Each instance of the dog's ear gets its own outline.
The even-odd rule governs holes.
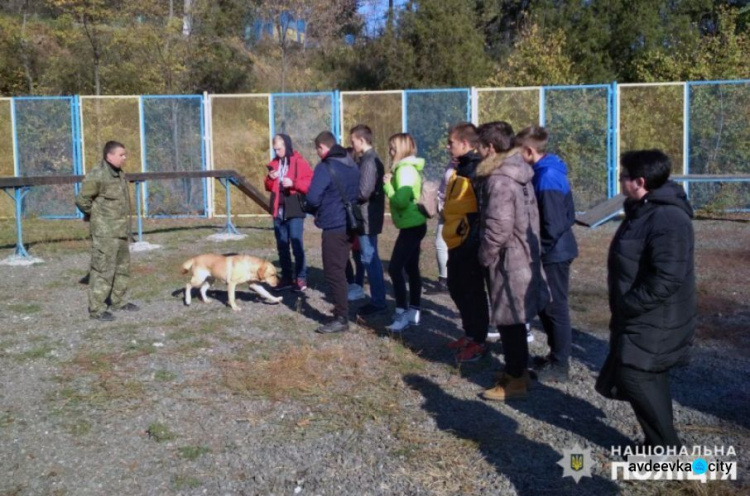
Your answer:
[[[265,279],[267,270],[268,270],[268,266],[269,262],[265,261],[263,261],[260,265],[260,266],[257,272],[257,276],[260,281],[262,281]]]

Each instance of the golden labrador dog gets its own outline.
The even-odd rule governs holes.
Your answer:
[[[266,302],[275,304],[280,302],[283,298],[271,296],[259,283],[264,281],[273,287],[278,284],[277,271],[273,264],[263,259],[254,256],[244,255],[228,255],[204,254],[187,260],[182,266],[182,274],[191,273],[191,278],[185,287],[185,305],[191,305],[191,289],[199,286],[202,301],[209,302],[206,292],[211,284],[210,279],[220,279],[227,283],[229,304],[234,311],[240,310],[235,301],[235,289],[238,284],[249,283],[250,289],[260,295]]]

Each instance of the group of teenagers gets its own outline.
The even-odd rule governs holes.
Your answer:
[[[505,371],[497,386],[483,393],[485,398],[495,400],[525,396],[529,381],[527,327],[538,315],[547,334],[550,353],[534,360],[535,374],[540,381],[567,382],[572,333],[568,307],[569,266],[579,253],[573,231],[575,210],[565,164],[559,157],[546,153],[547,131],[541,127],[528,127],[516,135],[508,122],[492,122],[479,126],[461,121],[449,130],[447,147],[450,157],[436,197],[438,222],[436,248],[439,271],[436,291],[447,290],[459,311],[464,335],[448,344],[459,363],[477,361],[489,352],[488,333],[499,333],[505,356]],[[426,237],[428,216],[420,202],[424,180],[425,159],[418,157],[414,137],[403,132],[391,136],[388,143],[389,162],[387,168],[375,153],[371,128],[360,123],[349,131],[350,150],[336,143],[332,133],[322,132],[314,141],[321,162],[313,171],[285,134],[274,136],[275,158],[269,163],[265,186],[270,193],[282,277],[276,291],[307,288],[303,233],[304,211],[314,212],[316,226],[322,229],[323,272],[334,305],[333,318],[316,329],[319,334],[336,333],[348,330],[348,302],[361,296],[364,271],[370,284],[370,301],[356,310],[364,318],[388,311],[382,263],[378,251],[378,235],[382,232],[386,199],[398,234],[388,266],[396,307],[388,330],[397,334],[419,324],[423,286],[419,266],[422,240]],[[365,233],[353,236],[347,227],[346,202],[361,206]],[[298,195],[306,195],[306,209],[298,214]],[[349,258],[354,245],[355,265],[365,270],[353,272]],[[290,247],[296,261],[293,268]]]
[[[506,365],[495,386],[481,393],[486,400],[524,399],[530,384],[527,324],[538,315],[547,335],[550,353],[531,362],[539,381],[563,382],[569,380],[571,332],[568,304],[570,264],[579,252],[572,229],[575,210],[564,161],[546,152],[548,134],[542,127],[530,127],[515,135],[508,123],[494,122],[477,127],[463,122],[450,129],[447,147],[451,157],[435,199],[439,216],[437,252],[441,271],[437,288],[446,287],[460,314],[464,335],[448,344],[459,362],[475,361],[487,353],[488,326],[499,331]],[[315,144],[320,161],[313,171],[285,134],[273,137],[275,157],[269,164],[264,186],[269,190],[282,277],[276,291],[307,289],[307,273],[302,235],[305,215],[313,213],[322,238],[323,273],[334,305],[333,318],[316,330],[323,334],[347,331],[350,289],[346,271],[355,238],[370,287],[370,301],[356,312],[364,318],[387,312],[384,276],[378,249],[378,235],[382,232],[386,198],[398,234],[388,267],[397,306],[388,330],[397,333],[419,324],[422,284],[419,268],[420,246],[426,234],[427,215],[422,194],[424,159],[417,157],[416,143],[408,133],[394,134],[389,140],[389,165],[387,169],[372,148],[372,130],[359,124],[350,130],[351,151],[339,145],[327,130],[316,137]],[[607,263],[607,283],[611,316],[609,352],[597,379],[596,390],[605,397],[629,402],[645,434],[645,446],[682,446],[673,424],[670,370],[686,362],[696,326],[697,312],[694,253],[693,211],[683,187],[670,180],[671,159],[658,149],[625,152],[620,159],[619,187],[624,196],[624,217],[610,245]],[[92,245],[88,298],[90,318],[100,321],[115,321],[114,311],[136,312],[140,308],[126,298],[129,283],[130,194],[123,168],[127,155],[123,144],[111,140],[104,145],[102,162],[87,173],[75,202],[90,226]],[[363,215],[355,237],[351,230],[352,205],[358,205]]]
[[[579,255],[573,230],[575,209],[565,161],[547,152],[548,134],[544,127],[531,126],[516,134],[508,123],[498,121],[477,126],[463,121],[449,130],[447,147],[450,157],[437,194],[438,225],[436,247],[439,270],[436,291],[448,291],[460,314],[463,336],[448,343],[459,363],[477,360],[488,353],[488,332],[500,334],[505,364],[495,386],[480,394],[487,400],[502,401],[525,398],[534,377],[541,382],[569,382],[572,334],[568,301],[571,262]],[[378,235],[382,233],[386,199],[398,234],[388,265],[396,306],[388,330],[397,334],[419,324],[423,284],[419,268],[420,246],[426,234],[428,216],[422,203],[425,160],[417,156],[416,141],[407,133],[394,134],[388,141],[388,167],[375,153],[371,128],[360,123],[349,131],[350,149],[340,146],[330,132],[321,132],[314,141],[320,162],[313,170],[283,133],[274,137],[275,158],[269,163],[265,186],[270,193],[282,278],[276,290],[306,290],[306,265],[302,236],[305,213],[312,213],[322,233],[323,272],[334,307],[332,318],[315,331],[324,334],[348,331],[349,301],[361,297],[364,275],[353,272],[349,256],[355,246],[355,262],[367,273],[371,300],[356,311],[363,318],[388,312],[383,268],[378,250]],[[610,351],[597,379],[596,390],[605,397],[629,402],[644,433],[646,446],[682,446],[674,427],[669,375],[672,368],[686,362],[697,320],[694,254],[693,211],[683,187],[670,180],[671,160],[660,150],[626,151],[620,158],[620,191],[625,195],[624,218],[610,245],[607,268],[610,313]],[[527,336],[529,322],[538,317],[544,329],[550,353],[530,360]],[[351,223],[351,204],[360,206],[365,228],[353,235]],[[293,268],[290,247],[296,261]]]

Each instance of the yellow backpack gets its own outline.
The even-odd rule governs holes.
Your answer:
[[[457,176],[454,172],[446,187],[444,210],[443,211],[444,223],[442,235],[445,242],[449,249],[455,248],[461,245],[469,235],[471,228],[468,218],[468,214],[478,213],[477,199],[470,179],[462,176]]]

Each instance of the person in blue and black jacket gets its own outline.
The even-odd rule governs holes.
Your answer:
[[[534,362],[538,380],[545,382],[567,382],[569,377],[569,359],[571,350],[572,338],[568,299],[571,262],[578,256],[578,247],[572,227],[575,221],[575,206],[565,163],[559,156],[545,153],[549,134],[543,127],[531,126],[519,132],[516,137],[516,142],[522,149],[522,156],[534,169],[533,184],[539,208],[542,262],[551,294],[551,300],[539,314],[551,352],[545,357],[535,357]]]

